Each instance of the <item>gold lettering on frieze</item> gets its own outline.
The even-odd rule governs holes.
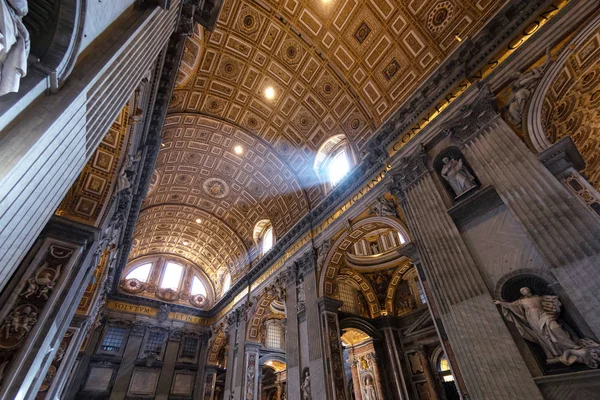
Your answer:
[[[157,309],[150,307],[131,304],[112,300],[111,300],[106,303],[107,308],[114,310],[156,317],[157,313]],[[169,312],[168,318],[185,322],[187,323],[203,325],[209,325],[212,323],[212,319],[208,319],[177,312]]]
[[[388,151],[391,157],[399,151],[420,132],[444,110],[470,87],[472,83],[486,78],[514,52],[530,38],[544,25],[560,11],[571,0],[558,0],[550,5],[542,12],[514,38],[503,48],[494,55],[481,69],[471,76],[469,80],[463,80],[450,90],[443,100],[438,103],[432,108],[417,122],[402,135],[391,147]]]
[[[107,308],[119,311],[122,311],[126,312],[146,315],[153,316],[157,316],[157,310],[151,307],[135,305],[111,300],[107,302]]]

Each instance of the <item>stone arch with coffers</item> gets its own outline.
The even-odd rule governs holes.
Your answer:
[[[218,365],[219,361],[219,354],[222,349],[228,344],[228,339],[227,335],[223,326],[221,326],[213,335],[209,341],[208,346],[207,360],[207,364],[212,365]]]
[[[390,280],[386,295],[385,309],[388,314],[393,315],[394,311],[394,299],[396,292],[396,290],[401,281],[403,276],[413,267],[412,263],[408,260],[403,260],[399,266],[395,269]]]
[[[369,313],[371,318],[375,318],[381,315],[381,311],[380,306],[377,300],[377,297],[368,279],[365,278],[360,272],[356,271],[351,268],[342,267],[339,271],[338,277],[346,277],[354,282],[362,293],[367,303],[369,309]]]
[[[527,127],[529,138],[536,151],[543,151],[566,136],[570,136],[586,162],[585,172],[590,182],[596,189],[600,188],[600,111],[600,40],[600,15],[598,15],[577,33],[570,42],[566,43],[555,61],[549,66],[532,97],[527,116]]]
[[[272,310],[272,305],[279,301],[274,290],[265,290],[254,302],[253,308],[248,319],[246,335],[246,340],[255,342],[259,342],[261,339],[261,330],[265,320],[270,315],[272,315],[276,318],[281,319],[285,318],[285,311],[282,307],[278,307],[276,312]]]
[[[319,285],[319,294],[327,296],[333,296],[335,285],[335,279],[344,263],[344,256],[354,243],[369,233],[382,228],[392,228],[403,234],[407,238],[409,238],[408,231],[402,222],[398,219],[387,216],[374,216],[363,219],[352,224],[351,230],[346,230],[332,245],[327,255],[323,264],[323,268],[320,272]]]

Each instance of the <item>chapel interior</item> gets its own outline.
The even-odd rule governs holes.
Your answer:
[[[59,400],[600,400],[600,0],[0,0],[0,399]]]

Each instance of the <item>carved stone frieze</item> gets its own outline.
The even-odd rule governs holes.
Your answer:
[[[395,189],[397,194],[399,189],[404,191],[414,183],[422,176],[430,170],[427,164],[427,155],[424,147],[421,145],[415,154],[405,158],[403,158],[401,164],[394,169],[398,172],[393,172],[393,187],[398,187]]]
[[[478,94],[471,104],[461,107],[458,115],[446,122],[441,126],[441,130],[451,137],[454,142],[463,145],[472,139],[476,133],[489,124],[498,114],[496,107],[496,97],[491,91],[488,85],[481,85]]]

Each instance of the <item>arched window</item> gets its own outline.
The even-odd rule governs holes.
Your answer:
[[[231,285],[231,276],[229,272],[227,272],[224,277],[223,281],[222,290],[222,295],[223,295],[230,289]]]
[[[140,281],[141,282],[146,282],[148,278],[152,265],[152,263],[147,263],[142,265],[135,268],[127,274],[126,279],[136,279]]]
[[[449,362],[447,358],[444,354],[441,354],[438,360],[437,366],[438,372],[440,375],[441,379],[445,382],[453,382],[454,378],[451,371]]]
[[[349,173],[353,165],[353,160],[351,148],[348,141],[344,135],[337,135],[330,138],[322,145],[315,158],[314,169],[317,174],[325,186],[326,190],[333,188]]]
[[[273,319],[265,321],[266,329],[265,336],[265,346],[269,348],[278,349],[284,350],[285,334],[284,327],[280,320]]]
[[[167,262],[166,266],[164,269],[163,274],[160,285],[160,288],[167,289],[178,290],[183,270],[183,266],[179,264],[172,262]]]
[[[255,227],[253,236],[256,243],[260,251],[260,256],[264,255],[271,250],[275,242],[275,239],[273,227],[269,220],[265,219],[258,222]]]
[[[202,281],[196,276],[193,277],[191,292],[189,293],[192,295],[201,295],[205,297],[207,296],[207,292],[205,287]]]

